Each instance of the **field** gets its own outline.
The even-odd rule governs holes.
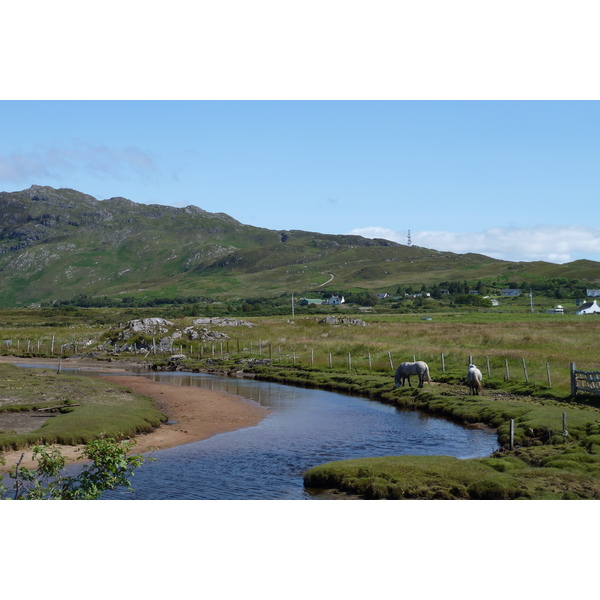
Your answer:
[[[594,316],[552,315],[517,310],[508,314],[482,311],[395,315],[376,313],[361,314],[333,309],[327,323],[322,315],[311,315],[308,311],[286,316],[247,318],[253,326],[208,326],[228,336],[213,342],[192,341],[176,335],[172,353],[155,352],[150,336],[138,335],[132,348],[118,354],[119,359],[154,363],[156,369],[166,368],[173,353],[186,356],[176,360],[177,368],[205,370],[226,373],[245,369],[264,379],[341,390],[438,414],[462,423],[484,423],[497,429],[502,447],[501,456],[458,462],[430,458],[390,457],[367,464],[324,465],[306,475],[308,487],[329,486],[366,497],[479,498],[600,498],[600,396],[570,396],[570,363],[576,363],[578,369],[600,370],[600,359],[596,345],[600,332],[600,319]],[[0,311],[2,354],[32,357],[88,357],[109,360],[116,355],[110,342],[130,318],[165,317],[173,322],[171,334],[191,325],[194,320],[169,306],[164,309],[133,309],[126,311],[36,309]],[[393,370],[401,361],[426,360],[430,368],[433,385],[394,389]],[[468,362],[477,363],[484,375],[484,396],[468,396],[464,380]],[[514,421],[513,448],[509,447],[509,424]],[[487,485],[476,483],[484,472]],[[436,472],[435,482],[423,474]],[[568,433],[562,430],[563,418],[568,424]]]

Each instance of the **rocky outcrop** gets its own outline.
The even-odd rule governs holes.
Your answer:
[[[175,323],[162,318],[145,318],[128,321],[112,338],[114,343],[113,352],[136,352],[140,351],[170,353],[177,350],[177,344],[179,340],[206,342],[228,340],[229,336],[222,332],[210,330],[205,327],[201,328],[196,325],[189,326],[180,330],[175,328]],[[203,319],[197,319],[194,324],[203,324]]]
[[[329,316],[319,321],[320,324],[335,325],[343,324],[361,326],[367,326],[366,322],[360,319],[346,318],[342,318],[334,316]]]
[[[239,319],[231,318],[214,317],[212,318],[205,317],[193,320],[193,325],[197,326],[200,325],[215,325],[224,326],[239,327],[244,326],[248,327],[252,327],[255,325],[253,323]]]

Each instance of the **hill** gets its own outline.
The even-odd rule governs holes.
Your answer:
[[[457,254],[350,235],[334,235],[295,230],[277,231],[246,225],[223,213],[210,213],[192,205],[183,208],[138,204],[121,197],[100,200],[76,191],[35,185],[24,191],[0,194],[0,306],[16,306],[70,299],[78,294],[114,297],[132,295],[142,298],[198,296],[216,298],[271,296],[284,293],[307,294],[312,290],[345,289],[394,292],[399,284],[417,284],[456,280],[476,281],[483,278],[562,277],[600,281],[600,262],[578,261],[563,265],[503,261],[477,254]]]

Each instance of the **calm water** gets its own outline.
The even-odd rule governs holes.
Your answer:
[[[313,466],[329,461],[381,455],[450,455],[461,459],[490,455],[497,447],[496,435],[490,432],[464,428],[444,420],[413,411],[402,410],[376,402],[331,392],[300,388],[253,380],[241,380],[198,374],[160,373],[147,376],[155,380],[180,385],[193,385],[235,394],[273,409],[273,413],[257,426],[215,436],[207,440],[153,453],[156,462],[147,462],[133,477],[134,493],[119,491],[107,493],[104,499],[318,499],[303,488],[303,473]]]

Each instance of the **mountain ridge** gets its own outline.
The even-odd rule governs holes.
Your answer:
[[[120,196],[101,200],[73,189],[34,185],[26,190],[0,193],[0,306],[14,306],[68,299],[78,294],[116,296],[122,295],[155,296],[251,297],[291,293],[305,293],[326,287],[389,291],[404,283],[423,283],[453,280],[474,280],[491,277],[568,277],[600,282],[600,262],[583,260],[561,265],[538,261],[534,263],[513,263],[474,253],[459,254],[400,244],[389,240],[294,230],[274,230],[243,224],[226,213],[211,213],[192,204],[181,208],[157,204],[139,204]]]

